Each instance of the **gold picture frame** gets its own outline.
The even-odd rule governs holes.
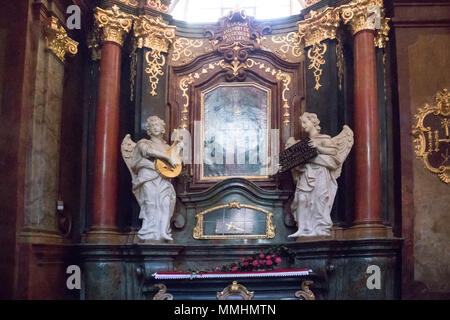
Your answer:
[[[275,237],[276,228],[272,221],[273,217],[273,213],[267,210],[251,205],[246,204],[242,204],[237,201],[232,201],[230,203],[209,208],[196,214],[197,223],[193,231],[193,238],[198,240],[203,239],[271,239]],[[204,221],[203,216],[208,213],[218,209],[222,209],[223,208],[237,208],[235,209],[247,208],[255,210],[266,214],[266,223],[265,234],[239,235],[204,235]]]

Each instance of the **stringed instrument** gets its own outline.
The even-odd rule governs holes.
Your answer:
[[[182,169],[182,164],[180,160],[180,162],[176,167],[172,167],[169,163],[161,159],[157,159],[155,162],[155,168],[158,173],[167,178],[174,178],[176,177],[181,173]],[[178,154],[174,154],[175,148],[180,141],[176,140],[170,147],[168,151],[165,153],[170,157],[174,157],[178,159]]]

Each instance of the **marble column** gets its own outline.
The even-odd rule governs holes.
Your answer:
[[[98,100],[96,113],[95,134],[94,169],[92,203],[92,220],[91,233],[107,234],[117,231],[117,202],[119,147],[119,104],[121,57],[121,49],[125,35],[130,31],[132,20],[130,16],[121,12],[117,6],[113,6],[109,11],[97,8],[95,13],[96,25],[100,34],[101,48],[100,71],[98,89]]]
[[[355,142],[353,146],[355,171],[354,177],[355,189],[355,213],[353,229],[356,237],[386,236],[386,227],[382,224],[381,209],[381,174],[379,122],[377,94],[376,57],[375,52],[376,24],[368,13],[370,6],[378,5],[382,8],[382,3],[368,0],[350,3],[348,9],[344,7],[342,14],[345,23],[349,23],[354,39],[354,130]]]

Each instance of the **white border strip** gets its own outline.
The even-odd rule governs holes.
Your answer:
[[[233,278],[246,277],[250,278],[259,277],[279,277],[298,276],[302,276],[309,275],[313,270],[302,270],[300,271],[273,272],[255,273],[227,273],[219,274],[221,273],[205,274],[158,274],[157,272],[151,275],[156,279],[197,279],[220,278]]]

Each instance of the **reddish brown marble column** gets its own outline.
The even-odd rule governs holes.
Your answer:
[[[95,139],[94,176],[93,182],[92,213],[93,217],[92,224],[92,230],[117,230],[117,207],[116,202],[117,196],[118,174],[119,138],[119,105],[121,46],[114,42],[107,41],[102,44],[101,54],[100,71],[98,89],[98,100],[96,116]]]
[[[381,205],[380,174],[380,151],[379,122],[377,98],[376,66],[374,40],[374,30],[363,30],[356,33],[354,37],[355,102],[354,119],[354,127],[355,143],[354,147],[355,157],[355,219],[354,224],[366,224],[381,223],[380,209]]]

